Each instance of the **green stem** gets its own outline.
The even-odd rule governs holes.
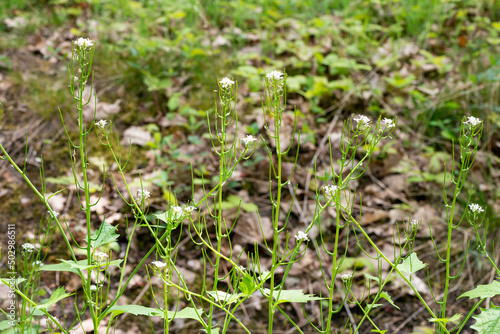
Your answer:
[[[37,303],[33,301],[22,292],[14,286],[11,286],[9,282],[2,278],[0,278],[0,282],[6,285],[16,292],[21,298],[29,303],[34,307],[36,307]],[[41,308],[39,310],[41,311],[50,319],[56,324],[59,329],[65,333],[68,333],[68,331],[64,329],[64,327],[51,315],[45,309]]]
[[[276,171],[279,174],[276,176],[277,182],[277,195],[274,203],[275,213],[273,225],[274,230],[273,237],[273,247],[271,271],[270,291],[269,298],[269,319],[268,334],[272,334],[273,330],[274,310],[275,269],[278,261],[279,233],[279,220],[280,208],[282,185],[282,173],[281,166],[282,162],[280,142],[280,126],[281,112],[279,104],[278,106],[278,111],[275,117],[275,137],[277,160],[278,165]],[[270,177],[274,177],[272,173]]]
[[[47,200],[37,189],[27,176],[21,170],[6,151],[5,151],[4,147],[0,144],[0,148],[8,160],[11,164],[19,173],[21,175],[28,185],[40,199],[47,208],[54,219],[58,227],[70,253],[73,260],[76,262],[77,260],[70,243],[59,221],[56,217],[49,204]]]
[[[454,195],[452,204],[450,214],[448,218],[447,243],[447,248],[445,264],[446,264],[446,272],[444,292],[441,307],[441,318],[446,318],[446,310],[449,288],[450,277],[451,255],[451,242],[453,226],[454,210],[455,210],[456,200],[460,191],[459,185],[463,176],[463,162],[462,164],[459,176],[455,188]]]
[[[328,313],[328,316],[326,329],[326,333],[330,332],[332,318],[333,312],[333,301],[335,286],[335,280],[337,273],[337,250],[339,241],[340,227],[340,207],[337,203],[336,208],[337,206],[336,228],[333,259],[331,278],[331,281],[329,289]]]
[[[348,213],[350,218],[355,224],[371,245],[380,256],[391,266],[410,287],[414,292],[417,297],[428,311],[432,318],[437,318],[437,317],[429,306],[409,279],[401,272],[399,270],[396,265],[390,261],[376,245],[374,241],[369,237],[362,227],[354,218],[350,213]],[[451,333],[447,329],[445,325],[439,322],[438,323],[440,327],[446,332],[444,333]]]

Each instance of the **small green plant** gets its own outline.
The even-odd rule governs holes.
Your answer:
[[[375,322],[372,313],[385,302],[400,309],[384,288],[396,274],[411,288],[435,325],[435,333],[460,333],[471,316],[478,320],[473,327],[482,334],[495,333],[499,329],[486,318],[500,319],[500,311],[495,307],[473,316],[485,298],[500,294],[497,281],[465,293],[462,297],[481,298],[465,317],[451,313],[447,306],[450,299],[450,283],[460,275],[464,265],[453,274],[452,242],[453,234],[465,218],[474,226],[479,252],[485,255],[500,276],[495,259],[490,257],[485,238],[481,238],[482,206],[469,202],[457,223],[458,199],[476,155],[482,132],[482,121],[472,116],[462,120],[460,135],[460,163],[457,171],[453,155],[450,178],[455,190],[450,197],[443,184],[443,197],[447,219],[447,236],[442,248],[431,236],[438,258],[445,268],[443,294],[437,295],[428,278],[436,309],[419,293],[413,276],[428,265],[419,260],[413,246],[421,221],[412,219],[397,224],[393,236],[396,246],[391,257],[383,252],[361,224],[362,210],[355,212],[356,194],[352,181],[362,178],[379,143],[393,135],[398,120],[380,118],[374,122],[364,115],[352,116],[344,121],[340,143],[340,158],[335,162],[330,142],[330,166],[324,177],[320,177],[314,164],[315,190],[315,207],[311,219],[293,233],[291,210],[283,210],[284,190],[292,188],[291,208],[296,200],[298,185],[291,185],[300,152],[300,132],[297,128],[297,110],[293,112],[293,126],[287,122],[287,74],[279,71],[268,72],[265,77],[262,104],[266,131],[258,138],[251,135],[242,136],[237,111],[238,83],[229,77],[218,82],[213,113],[207,113],[210,139],[218,165],[218,177],[211,188],[201,179],[202,198],[182,205],[174,197],[167,202],[163,211],[149,216],[150,193],[141,182],[135,194],[126,174],[131,152],[125,158],[110,120],[85,121],[83,107],[90,103],[82,97],[85,86],[93,87],[92,64],[95,46],[91,39],[80,38],[74,42],[71,64],[68,68],[69,88],[76,110],[70,117],[77,120],[79,134],[73,139],[62,110],[60,116],[68,142],[69,156],[79,208],[85,222],[83,238],[75,235],[68,226],[68,220],[50,208],[49,199],[65,190],[48,193],[42,160],[39,188],[27,176],[25,163],[21,169],[1,144],[2,155],[24,179],[49,212],[48,227],[40,230],[39,252],[31,243],[24,244],[17,266],[23,278],[16,280],[1,279],[21,300],[12,329],[17,333],[42,329],[48,333],[69,333],[82,327],[83,320],[90,318],[94,332],[98,332],[105,319],[107,333],[118,325],[118,315],[125,313],[162,319],[164,333],[171,333],[171,323],[178,318],[195,319],[201,329],[209,333],[227,333],[234,328],[242,332],[251,333],[248,322],[243,316],[243,307],[250,298],[262,298],[267,306],[268,317],[264,320],[269,334],[274,333],[278,319],[288,322],[299,334],[305,331],[304,324],[298,324],[288,312],[285,303],[319,303],[320,318],[314,318],[305,312],[310,331],[337,333],[338,322],[342,324],[340,331],[358,333],[362,327],[378,333],[386,333]],[[257,215],[264,244],[255,243],[253,250],[236,251],[232,239],[243,204],[238,202],[236,217],[231,220],[226,216],[226,189],[233,174],[262,144],[269,159],[269,174],[270,226],[266,229],[262,215]],[[128,242],[121,258],[106,246],[119,239],[116,227],[103,220],[95,230],[90,210],[102,199],[107,173],[103,165],[103,183],[96,200],[90,188],[89,141],[97,139],[111,154],[117,169],[108,176],[132,218],[125,221]],[[309,250],[309,246],[314,247],[321,270],[321,278],[328,293],[316,295],[288,288],[288,278],[293,266],[300,262]],[[155,307],[119,303],[131,280],[145,266],[149,278],[156,277],[164,284],[160,295],[151,288]],[[201,287],[188,282],[176,264],[182,236],[187,234],[203,260],[203,282]],[[56,271],[76,275],[81,282],[81,291],[72,295],[59,286],[48,299],[40,300],[36,291],[43,273]],[[139,227],[147,230],[155,242],[131,272],[125,270],[131,250],[131,240]],[[44,258],[41,250],[50,246],[55,229],[59,232],[69,252],[69,259],[61,259],[59,263],[40,265]],[[353,245],[377,263],[373,271],[359,274],[344,264],[355,261],[347,256]],[[53,316],[51,306],[63,304],[73,297],[75,310],[73,318],[58,319]],[[363,318],[339,320],[338,314],[348,303],[356,304]],[[333,245],[327,242],[328,229],[323,213],[330,209],[336,213],[333,222]],[[352,287],[358,284],[368,291],[377,290],[359,297]],[[292,160],[292,170],[285,177],[283,164]],[[382,261],[390,265],[389,274],[382,276]],[[312,238],[312,228],[317,228],[319,236]],[[263,261],[263,252],[271,261]],[[342,303],[335,303],[339,295]]]

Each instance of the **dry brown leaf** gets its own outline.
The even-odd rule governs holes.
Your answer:
[[[49,204],[53,211],[55,211],[59,213],[63,211],[66,201],[65,197],[60,193],[59,194],[52,196],[48,201]]]
[[[237,232],[234,242],[242,244],[252,244],[255,242],[263,242],[263,239],[259,223],[259,216],[254,212],[241,212],[237,222],[235,229]],[[266,216],[260,216],[260,220],[267,240],[272,239],[272,233],[273,229],[271,219]]]
[[[124,131],[123,136],[121,143],[125,145],[130,144],[128,143],[135,144],[141,146],[143,146],[152,141],[152,138],[151,133],[137,126],[132,126]]]
[[[114,103],[100,102],[99,101],[94,87],[91,92],[90,82],[85,88],[83,94],[83,100],[85,103],[89,101],[88,105],[83,107],[83,118],[85,122],[93,121],[95,111],[95,120],[98,121],[102,119],[106,119],[115,114],[119,113],[121,111],[120,102],[121,104],[121,99],[116,100]],[[92,96],[89,95],[92,91]]]

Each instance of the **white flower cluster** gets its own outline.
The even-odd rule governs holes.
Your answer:
[[[232,87],[235,83],[234,81],[227,77],[225,77],[219,81],[219,83],[222,89],[226,89],[225,90]]]
[[[195,207],[193,206],[188,206],[184,208],[185,213],[190,213],[195,210]]]
[[[40,322],[40,325],[44,327],[50,327],[55,328],[59,322],[59,319],[55,317],[52,318],[55,320],[53,320],[49,318],[42,318]]]
[[[338,190],[338,186],[332,185],[326,185],[328,186],[324,186],[323,189],[326,195],[330,196],[328,197],[333,197],[336,193]]]
[[[469,116],[467,120],[468,121],[463,122],[464,124],[468,124],[472,127],[474,127],[482,123],[482,120],[473,116]]]
[[[104,128],[107,124],[108,123],[107,120],[105,120],[101,119],[100,121],[95,123],[96,126],[102,129],[104,129]]]
[[[160,277],[162,272],[163,272],[166,267],[166,263],[159,261],[155,261],[151,262],[152,267],[153,265],[155,276]]]
[[[91,285],[90,286],[90,290],[93,291],[97,291],[97,286],[93,284]]]
[[[94,260],[98,263],[102,263],[106,262],[108,258],[108,254],[107,254],[103,252],[98,252],[94,253]]]
[[[21,246],[23,250],[23,251],[27,253],[31,253],[36,249],[34,245],[30,243],[25,243]]]
[[[480,205],[473,203],[474,204],[469,204],[469,208],[472,212],[473,213],[480,213],[484,212],[484,210]]]
[[[160,271],[164,269],[166,267],[166,263],[164,263],[160,261],[155,261],[151,262],[151,265],[153,265],[155,269],[160,270]]]
[[[394,121],[390,119],[384,118],[384,122],[385,128],[386,129],[394,128],[395,126],[395,125]]]
[[[421,221],[417,220],[412,220],[411,219],[410,224],[413,230],[414,228],[415,230],[418,229],[419,225],[420,225]]]
[[[148,190],[144,189],[142,189],[137,190],[137,201],[141,202],[147,200],[149,197],[150,199],[150,192]]]
[[[79,48],[84,49],[88,49],[92,47],[93,46],[93,42],[91,39],[79,37],[75,42],[75,45]]]
[[[190,217],[190,215],[196,208],[193,206],[188,206],[183,208],[179,206],[173,206],[169,208],[169,209],[165,214],[165,218],[170,222],[177,222],[187,217]]]
[[[255,139],[255,137],[251,135],[247,135],[246,137],[241,139],[241,140],[245,146],[248,146],[254,143],[257,139],[256,137]]]
[[[352,274],[350,273],[343,273],[345,274],[341,274],[341,276],[340,276],[343,282],[347,282],[352,278]]]
[[[183,217],[184,215],[184,210],[179,206],[173,206],[171,209],[172,215],[172,219],[177,220]]]
[[[370,121],[367,116],[362,115],[358,115],[358,118],[353,118],[353,120],[357,122],[357,126],[358,128],[362,128],[370,125]]]
[[[283,78],[283,73],[275,70],[272,71],[266,74],[267,79],[271,81],[276,80],[282,80]]]
[[[42,261],[38,260],[34,262],[33,265],[36,266],[40,267],[44,265]]]
[[[47,211],[52,218],[56,219],[59,215],[59,213],[55,211],[53,211],[53,215],[51,211]]]
[[[298,235],[295,235],[296,240],[298,241],[302,240],[307,241],[309,241],[309,239],[307,235],[307,234],[302,231],[298,231],[297,234]]]

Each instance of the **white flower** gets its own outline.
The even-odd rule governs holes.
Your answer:
[[[104,128],[107,124],[108,123],[107,120],[105,120],[101,119],[100,121],[95,123],[95,125],[102,129],[104,129]]]
[[[271,81],[274,80],[279,80],[283,79],[283,73],[282,73],[278,71],[274,70],[266,74],[267,79]]]
[[[172,218],[176,220],[181,218],[184,214],[184,210],[179,206],[175,206],[171,208],[173,215],[173,217]]]
[[[354,118],[353,120],[357,122],[357,126],[358,128],[362,127],[367,126],[370,124],[370,121],[366,116],[362,115],[358,115],[358,118]]]
[[[421,221],[417,220],[412,220],[411,219],[410,224],[412,227],[412,229],[418,229],[419,225],[420,225]]]
[[[352,274],[350,273],[345,273],[340,276],[341,278],[344,282],[348,282],[352,277]]]
[[[474,213],[480,213],[484,212],[484,209],[482,207],[477,204],[469,204],[469,209]]]
[[[29,243],[25,243],[21,246],[24,252],[31,253],[35,250],[35,246],[33,244]]]
[[[394,128],[395,126],[395,125],[394,121],[390,119],[384,118],[384,122],[385,128],[389,129],[390,128]]]
[[[55,211],[53,211],[53,215],[51,211],[47,211],[52,218],[56,219],[59,215],[59,213]]]
[[[331,197],[333,197],[338,190],[338,186],[332,185],[326,185],[328,186],[324,186],[323,189],[325,193],[326,194]]]
[[[56,317],[52,317],[54,318],[54,320],[53,320],[49,318],[42,318],[40,322],[40,325],[44,327],[56,327],[59,322],[59,321]],[[54,321],[55,320],[55,323]]]
[[[147,200],[149,197],[150,199],[150,192],[148,190],[144,189],[142,189],[137,190],[137,199],[138,201]]]
[[[79,81],[80,80],[79,77],[75,76],[74,77],[74,81]]]
[[[101,252],[96,252],[94,255],[94,260],[99,263],[101,263],[105,262],[108,258],[108,254]]]
[[[93,46],[93,42],[91,39],[79,37],[75,42],[75,43],[77,46],[77,47],[85,49],[91,48]]]
[[[474,127],[482,123],[482,122],[483,121],[478,118],[471,116],[469,116],[467,121],[463,122],[464,124],[468,124],[472,127]]]
[[[97,291],[97,286],[93,284],[91,285],[90,286],[90,290],[93,291]]]
[[[195,207],[191,206],[188,206],[183,209],[185,214],[188,214],[195,210]]]
[[[38,260],[34,262],[33,265],[36,266],[40,266],[40,267],[44,265],[42,261]]]
[[[235,84],[235,82],[227,77],[225,77],[219,81],[221,88],[226,89],[230,88],[231,87]]]
[[[307,234],[302,231],[298,231],[296,236],[295,237],[297,241],[303,240],[305,241],[309,241]]]
[[[158,261],[155,261],[151,262],[151,264],[152,265],[158,270],[162,270],[166,267],[166,263],[165,263]]]
[[[248,146],[257,140],[256,138],[251,135],[247,135],[246,137],[241,139],[241,140],[245,146]]]

